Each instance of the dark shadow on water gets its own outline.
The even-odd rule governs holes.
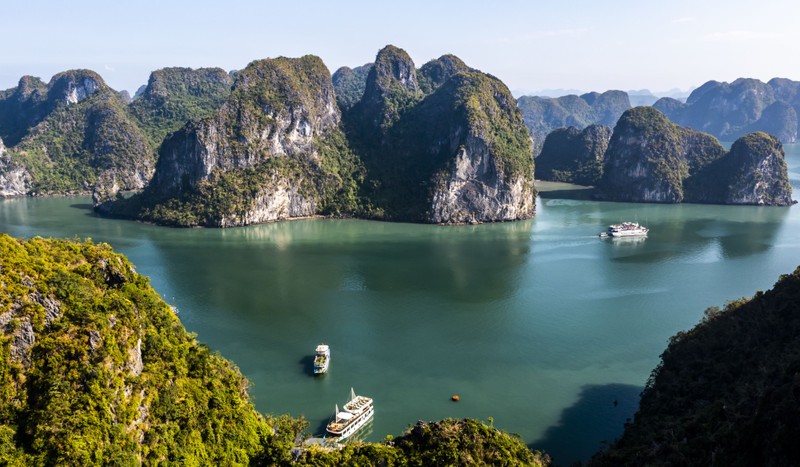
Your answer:
[[[594,189],[588,187],[584,188],[573,188],[557,189],[537,192],[539,196],[544,199],[559,199],[582,200],[593,200]]]
[[[299,360],[299,364],[303,367],[302,368],[303,373],[311,377],[324,377],[324,375],[318,376],[315,375],[313,370],[314,364],[314,355],[306,355]]]
[[[88,203],[77,203],[73,204],[70,204],[69,207],[75,209],[86,211],[82,215],[89,217],[98,218],[102,217],[95,212],[93,205]]]
[[[309,427],[309,431],[313,436],[318,437],[326,437],[327,434],[326,429],[328,424],[330,420],[329,419],[325,419],[320,422],[318,426],[314,427],[310,424]]]
[[[632,419],[638,405],[642,387],[623,384],[608,384],[606,385],[588,385],[583,387],[575,404],[563,411],[559,423],[548,428],[543,437],[530,444],[531,449],[543,450],[552,456],[555,466],[567,466],[580,461],[585,461],[612,442],[622,434],[626,419]]]

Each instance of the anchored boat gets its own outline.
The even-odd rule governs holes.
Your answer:
[[[328,424],[326,430],[329,436],[338,438],[338,441],[343,441],[354,434],[371,420],[374,414],[373,400],[365,396],[356,395],[351,387],[350,400],[343,407],[341,412],[336,404],[335,417]]]
[[[599,236],[604,238],[609,237],[623,237],[646,236],[650,230],[646,227],[641,225],[636,222],[624,222],[620,224],[613,224],[609,226],[606,232],[602,232]]]
[[[328,370],[330,362],[330,350],[329,345],[321,344],[316,347],[316,353],[314,361],[314,374],[317,375],[326,373]]]

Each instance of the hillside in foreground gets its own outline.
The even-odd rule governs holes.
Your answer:
[[[263,416],[256,411],[248,397],[248,382],[234,365],[198,342],[185,330],[175,314],[128,261],[105,244],[36,238],[24,241],[0,234],[0,464],[5,465],[370,465],[407,466],[468,464],[475,465],[548,465],[548,457],[530,451],[520,440],[474,420],[421,423],[389,443],[352,445],[339,451],[307,450],[292,464],[292,450],[307,424],[303,419]]]
[[[689,331],[676,334],[661,357],[662,361],[652,374],[642,394],[640,408],[620,439],[592,459],[591,466],[684,465],[713,466],[797,465],[800,454],[800,361],[800,272],[799,267],[791,274],[782,275],[771,291],[757,293],[751,298],[730,302],[722,309],[709,307],[702,322]]]

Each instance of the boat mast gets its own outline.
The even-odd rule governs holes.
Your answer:
[[[353,388],[351,386],[350,399],[351,401],[356,399],[356,396]]]

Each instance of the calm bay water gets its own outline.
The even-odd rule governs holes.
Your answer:
[[[320,432],[335,406],[345,401],[351,387],[377,401],[371,441],[399,433],[418,420],[468,417],[494,421],[496,427],[519,434],[531,447],[549,450],[561,465],[586,457],[620,434],[625,419],[634,413],[640,391],[670,336],[697,323],[704,309],[772,286],[779,274],[791,272],[800,264],[800,208],[605,203],[576,199],[566,185],[542,184],[550,191],[538,201],[535,220],[480,226],[447,227],[346,220],[304,220],[232,229],[173,229],[94,217],[87,198],[0,200],[0,231],[15,236],[92,237],[127,255],[167,301],[179,307],[182,323],[213,349],[235,362],[254,385],[251,391],[259,411],[306,416],[313,431]],[[610,224],[635,219],[652,229],[645,241],[600,240],[596,235]],[[331,373],[321,378],[311,376],[311,355],[320,341],[332,345]],[[795,198],[800,197],[800,147],[786,146]],[[450,402],[452,394],[460,394],[461,402]]]

